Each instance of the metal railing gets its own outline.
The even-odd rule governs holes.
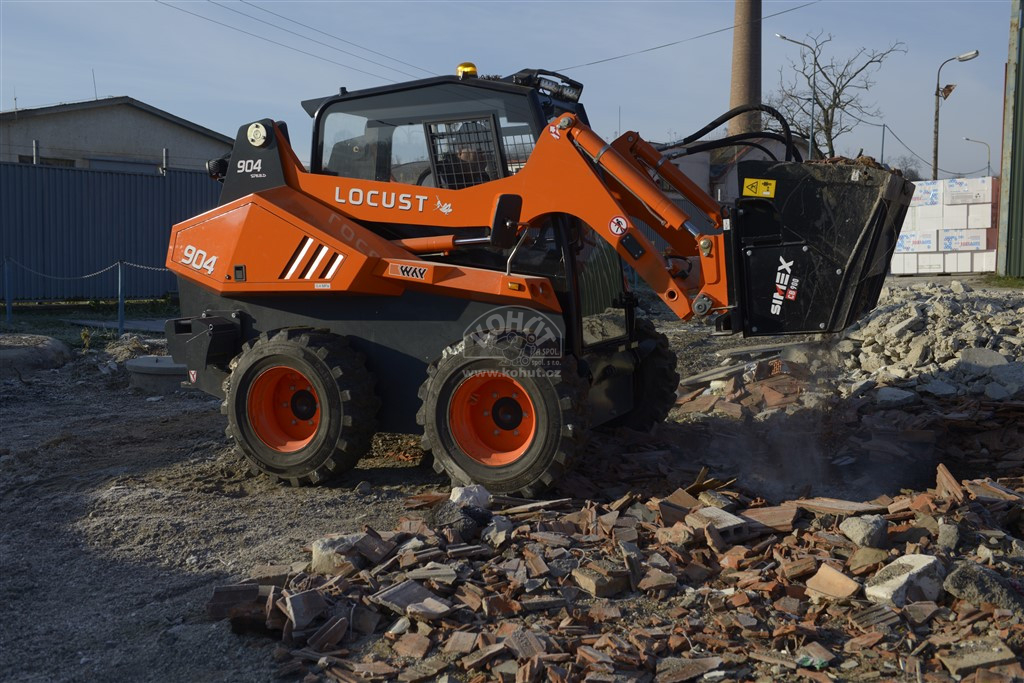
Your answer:
[[[73,280],[83,280],[97,277],[116,268],[117,272],[118,322],[118,336],[123,335],[125,331],[125,267],[149,271],[170,272],[167,268],[143,265],[121,260],[117,261],[102,269],[85,275],[75,276],[59,276],[47,274],[26,266],[7,256],[3,263],[3,276],[5,307],[5,321],[7,325],[11,325],[13,321],[13,307],[14,297],[11,273],[14,266],[24,271],[45,279],[62,281]]]

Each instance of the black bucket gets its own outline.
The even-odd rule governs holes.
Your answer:
[[[729,276],[738,308],[732,319],[733,330],[740,326],[745,336],[832,332],[842,331],[876,306],[914,189],[913,184],[890,172],[858,165],[835,165],[761,161],[739,163],[740,196],[732,220],[732,253]]]

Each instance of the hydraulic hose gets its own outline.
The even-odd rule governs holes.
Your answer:
[[[791,129],[784,116],[777,109],[760,103],[759,105],[742,105],[734,108],[723,114],[696,132],[679,142],[659,147],[660,151],[688,144],[700,138],[731,119],[741,114],[752,111],[762,111],[769,114],[779,122],[783,132],[780,137],[772,137],[780,134],[759,133],[754,137],[768,137],[774,139],[780,139],[784,142],[786,150],[785,161],[791,161],[796,150],[793,143]]]
[[[672,159],[703,151],[736,145],[750,146],[759,149],[766,154],[773,160],[778,160],[772,151],[761,145],[747,140],[756,139],[771,139],[786,143],[785,137],[778,133],[762,132],[752,132],[739,134],[720,139],[689,146],[684,149],[666,154],[666,158]],[[792,152],[797,162],[803,162],[802,154],[795,147]]]

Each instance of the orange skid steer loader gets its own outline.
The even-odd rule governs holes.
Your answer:
[[[321,483],[352,468],[368,450],[375,431],[422,433],[422,446],[454,483],[480,482],[493,492],[535,496],[572,465],[589,431],[604,425],[646,430],[665,418],[677,396],[676,358],[664,337],[637,310],[623,267],[632,268],[680,319],[702,318],[723,332],[752,336],[840,331],[875,306],[913,189],[903,178],[875,169],[800,163],[784,120],[782,124],[785,160],[740,163],[740,197],[734,206],[722,207],[670,162],[670,157],[719,145],[753,144],[745,134],[703,144],[694,141],[747,107],[731,111],[672,150],[657,148],[630,131],[608,144],[592,131],[579,97],[583,86],[556,73],[529,69],[499,80],[477,78],[470,64],[459,73],[303,102],[315,124],[308,172],[293,153],[285,124],[265,119],[241,125],[230,156],[209,162],[210,173],[224,182],[219,207],[173,227],[166,263],[179,277],[182,318],[167,322],[170,353],[188,368],[189,384],[222,398],[228,433],[254,468],[295,485]]]

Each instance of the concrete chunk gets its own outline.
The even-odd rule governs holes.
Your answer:
[[[449,499],[453,503],[461,507],[470,506],[486,509],[490,508],[491,498],[491,494],[484,486],[477,484],[463,487],[453,487]]]
[[[1004,664],[1010,664],[1016,661],[1016,656],[999,638],[985,638],[978,640],[969,640],[954,644],[950,652],[938,654],[939,658],[953,676],[965,676],[977,670]]]
[[[725,541],[733,543],[746,537],[749,533],[749,526],[742,518],[715,507],[708,507],[697,510],[686,517],[686,523],[695,529],[702,529],[709,526],[714,527]]]
[[[1007,359],[1001,354],[991,349],[985,348],[975,348],[971,347],[960,350],[958,367],[968,373],[977,376],[988,374],[991,369],[997,366],[1004,365],[1008,363]]]
[[[882,548],[887,544],[887,535],[888,523],[886,519],[879,515],[867,515],[858,517],[849,517],[840,524],[840,529],[844,535],[859,547]]]
[[[319,539],[312,544],[312,556],[310,572],[331,576],[350,576],[363,567],[364,561],[355,549],[354,544],[360,535],[340,537],[330,537]]]
[[[957,396],[958,390],[955,386],[940,380],[934,380],[918,387],[919,393],[925,393],[940,397]]]
[[[670,527],[664,527],[660,528],[655,531],[655,538],[658,543],[668,545],[678,545],[682,546],[691,543],[695,537],[694,530],[679,521]]]
[[[1014,362],[1004,365],[998,365],[990,369],[989,374],[991,378],[1006,388],[1011,395],[1015,395],[1024,389],[1024,362]]]
[[[909,602],[926,600],[935,601],[942,595],[942,582],[946,572],[937,558],[928,555],[910,554],[899,558],[885,567],[869,580],[865,589],[866,598],[874,602],[899,607]]]
[[[999,608],[1012,610],[1019,617],[1024,618],[1024,595],[1017,591],[999,574],[967,560],[958,562],[942,584],[943,588],[953,596],[979,606],[986,602]]]
[[[914,404],[920,401],[919,395],[914,392],[892,387],[883,387],[876,392],[875,401],[878,406],[882,408],[893,408],[906,406]]]

